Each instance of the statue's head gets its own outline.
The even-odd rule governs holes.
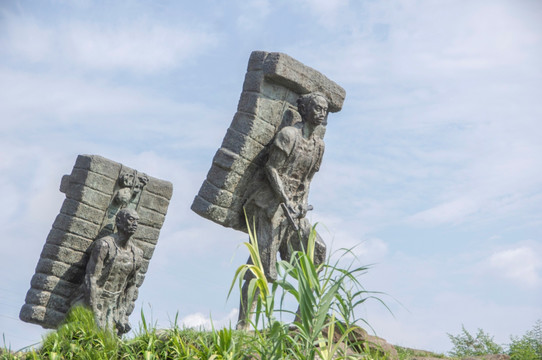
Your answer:
[[[132,209],[122,209],[117,213],[116,218],[116,225],[119,232],[123,232],[128,234],[131,236],[136,232],[138,224],[139,217],[136,211]]]
[[[131,173],[125,172],[127,173],[123,173],[120,175],[118,180],[120,187],[130,187],[133,185],[134,181],[134,175]]]
[[[328,102],[325,96],[317,91],[312,93],[306,94],[299,97],[297,101],[298,110],[304,122],[308,122],[317,125],[325,125],[325,120],[327,115],[328,107]]]

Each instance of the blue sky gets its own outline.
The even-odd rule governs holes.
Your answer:
[[[459,334],[462,323],[470,332],[482,327],[501,343],[509,342],[509,335],[523,335],[542,315],[542,70],[542,4],[537,1],[428,1],[310,0],[288,1],[73,1],[51,0],[47,1],[5,1],[0,4],[0,119],[0,225],[3,235],[0,263],[0,331],[14,350],[38,342],[45,331],[38,326],[20,322],[18,314],[45,239],[65,197],[57,190],[63,174],[69,174],[78,154],[98,154],[174,183],[174,196],[131,322],[137,325],[140,308],[161,327],[167,327],[176,314],[185,325],[209,324],[209,315],[219,326],[236,320],[237,295],[225,299],[235,270],[246,259],[245,235],[200,218],[189,209],[237,107],[248,58],[252,50],[281,51],[322,72],[345,88],[347,95],[342,112],[330,115],[323,164],[311,187],[312,220],[320,223],[325,241],[334,248],[354,246],[362,264],[375,264],[361,280],[368,290],[382,291],[394,317],[375,302],[360,311],[380,336],[395,344],[444,352],[452,348],[446,333]]]

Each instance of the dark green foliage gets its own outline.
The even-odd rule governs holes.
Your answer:
[[[503,349],[501,346],[494,342],[493,337],[486,333],[481,329],[479,329],[475,337],[467,331],[462,324],[462,333],[456,336],[449,334],[448,335],[454,346],[452,350],[449,352],[451,356],[456,357],[477,356],[491,354],[498,354],[503,353]]]

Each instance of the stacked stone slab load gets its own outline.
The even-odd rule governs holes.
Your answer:
[[[345,96],[344,89],[317,71],[304,65],[286,54],[256,51],[251,54],[237,110],[221,145],[214,158],[208,174],[192,204],[192,210],[204,217],[224,226],[246,231],[245,219],[242,207],[246,199],[247,186],[256,175],[263,165],[265,149],[273,139],[277,131],[284,125],[290,125],[300,120],[296,102],[300,95],[318,91],[325,95],[329,102],[329,112],[340,112]]]
[[[130,168],[96,155],[79,155],[71,174],[65,175],[61,181],[60,191],[66,194],[66,198],[47,238],[23,306],[19,317],[24,321],[41,325],[46,328],[55,328],[61,323],[70,307],[70,299],[78,289],[84,277],[89,247],[99,234],[105,213],[112,200],[116,183],[121,172],[134,172]],[[161,230],[172,194],[172,183],[149,177],[149,181],[143,189],[136,209],[140,217],[138,229],[133,238],[134,243],[144,251],[144,265],[138,277],[138,288],[142,283]]]

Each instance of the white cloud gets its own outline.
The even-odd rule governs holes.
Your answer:
[[[43,24],[33,18],[8,14],[4,14],[4,26],[6,30],[0,40],[3,45],[3,52],[20,61],[35,63],[45,63],[51,66],[74,66],[94,70],[124,70],[141,73],[151,73],[176,68],[183,64],[186,60],[197,57],[217,44],[217,35],[209,32],[193,29],[169,27],[142,19],[137,19],[132,22],[113,25],[79,21],[64,21],[57,23]]]
[[[201,313],[196,313],[188,315],[181,319],[181,325],[190,328],[202,329],[209,330],[214,327],[216,329],[229,326],[234,327],[237,321],[238,309],[232,309],[229,314],[222,318],[217,320],[212,318],[211,316],[206,316]]]
[[[151,91],[120,85],[112,85],[98,81],[51,75],[38,75],[4,69],[0,68],[0,95],[4,101],[0,110],[0,116],[5,120],[0,123],[0,129],[5,132],[24,128],[27,132],[40,131],[41,135],[49,134],[54,137],[60,137],[71,131],[71,137],[64,141],[87,141],[91,139],[90,134],[94,134],[94,139],[106,138],[112,134],[120,134],[130,132],[133,139],[138,138],[149,142],[150,137],[160,138],[176,136],[178,141],[169,143],[176,148],[217,146],[224,130],[209,125],[223,116],[216,111],[201,104],[182,103],[173,101],[167,95],[158,96]]]
[[[26,60],[32,62],[38,62],[43,61],[52,55],[53,45],[56,33],[52,30],[41,26],[31,18],[17,17],[17,18],[4,14],[4,23],[5,31],[3,36],[0,36],[0,41],[4,46],[3,52],[16,54]]]
[[[532,247],[528,246],[521,246],[519,247],[495,252],[489,259],[489,266],[495,271],[495,275],[514,281],[517,285],[533,288],[541,284],[542,254]]]
[[[407,220],[412,223],[422,225],[440,225],[448,223],[456,223],[462,221],[467,217],[478,211],[478,206],[473,199],[463,197],[444,203],[438,205],[432,208],[417,213],[409,217]]]

